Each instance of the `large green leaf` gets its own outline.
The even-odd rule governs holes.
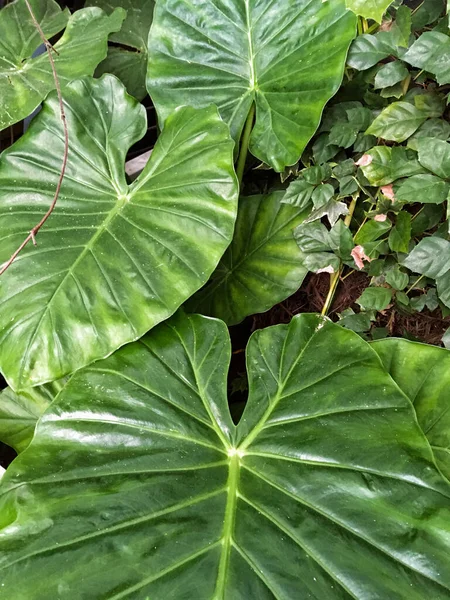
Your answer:
[[[32,53],[43,43],[32,20],[24,0],[17,0],[0,11],[0,130],[28,116],[55,86],[51,66],[46,53],[31,59]],[[108,35],[120,29],[125,13],[122,9],[118,9],[108,16],[99,8],[91,8],[78,11],[70,18],[63,36],[55,45],[54,62],[62,88],[71,80],[87,75],[92,75],[98,63],[106,56]],[[62,12],[54,0],[29,0],[35,15],[45,34],[50,37],[62,30],[66,24],[68,15],[66,11]]]
[[[109,39],[113,44],[109,46],[107,58],[99,64],[96,74],[112,73],[119,77],[126,87],[128,92],[140,100],[147,94],[145,81],[148,61],[147,50],[148,36],[153,16],[155,0],[87,0],[86,5],[99,7],[109,14],[118,6],[127,10],[126,18],[119,32],[111,35]]]
[[[0,279],[0,366],[9,383],[15,390],[53,380],[110,353],[123,344],[139,337],[157,323],[169,316],[208,279],[231,240],[237,208],[237,183],[233,168],[233,144],[227,128],[214,107],[200,110],[184,108],[171,115],[143,173],[129,187],[125,178],[124,161],[127,150],[146,130],[145,110],[125,90],[120,81],[111,75],[98,80],[86,79],[74,82],[66,88],[65,96],[70,142],[68,167],[55,212],[39,234],[37,248],[30,244]],[[48,208],[58,177],[63,148],[58,102],[53,94],[24,137],[2,155],[0,162],[0,256],[6,260]]]
[[[450,479],[450,352],[445,349],[400,339],[390,339],[374,342],[373,347],[380,356],[386,368],[398,385],[413,402],[420,425],[431,445],[438,465],[443,473]]]
[[[0,532],[0,565],[3,596],[8,599],[113,600],[125,599],[265,600],[302,598],[319,600],[376,599],[447,600],[450,596],[449,537],[450,488],[435,466],[431,449],[417,423],[411,403],[385,371],[375,351],[358,336],[314,315],[300,315],[287,326],[278,326],[254,333],[246,352],[250,383],[250,399],[238,428],[233,427],[226,401],[226,373],[230,357],[230,345],[225,324],[205,317],[179,315],[141,340],[75,375],[41,419],[30,447],[16,459],[1,481]]]
[[[414,43],[404,56],[404,60],[413,66],[430,72],[435,75],[439,84],[442,85],[450,83],[450,69],[449,65],[450,57],[450,38],[443,33],[435,31],[429,31],[422,34]]]
[[[238,323],[249,315],[266,311],[298,290],[307,272],[302,260],[303,256],[294,239],[293,230],[302,222],[310,211],[281,203],[285,192],[275,192],[267,196],[261,195],[241,198],[233,241],[225,253],[209,283],[188,302],[188,307],[194,311],[220,318],[230,325]]]
[[[0,441],[14,448],[18,453],[24,450],[29,444],[33,436],[37,421],[47,408],[58,392],[63,388],[63,380],[44,385],[27,389],[20,393],[16,393],[8,387],[0,394]]]
[[[355,16],[345,9],[345,0],[326,2],[319,0],[261,0],[257,2],[248,0],[190,0],[167,0],[157,3],[149,39],[149,61],[147,87],[157,109],[161,124],[174,108],[180,105],[204,106],[210,103],[216,104],[223,118],[229,123],[234,140],[238,140],[252,103],[256,102],[256,121],[250,141],[250,152],[279,172],[295,163],[318,126],[324,105],[338,89],[342,79],[347,50],[355,32]]]

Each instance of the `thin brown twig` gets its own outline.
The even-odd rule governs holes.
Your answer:
[[[53,199],[49,208],[38,224],[34,226],[28,235],[13,254],[8,261],[1,266],[0,271],[1,276],[15,260],[24,247],[31,241],[36,246],[36,236],[40,230],[52,213],[56,205],[65,173],[67,164],[69,144],[69,137],[60,84],[52,54],[52,50],[57,53],[46,37],[34,14],[33,10],[28,0],[25,0],[25,3],[35,26],[46,48],[52,71],[60,109],[60,116],[63,124],[64,134],[64,152],[60,174]]]

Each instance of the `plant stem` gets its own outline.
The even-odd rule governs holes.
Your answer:
[[[241,140],[241,144],[240,149],[237,165],[236,171],[240,187],[242,187],[242,182],[247,156],[250,136],[252,131],[254,118],[255,114],[255,105],[256,104],[252,103],[244,128]]]
[[[330,285],[329,289],[321,314],[322,316],[326,316],[331,307],[334,297],[340,278],[343,268],[342,263],[340,267],[336,272],[330,276]],[[356,194],[352,199],[352,200],[349,206],[349,212],[344,221],[345,225],[348,227],[350,226],[353,215],[358,197]]]
[[[414,288],[414,287],[426,276],[422,275],[406,290],[406,294],[409,294]]]
[[[33,10],[28,0],[24,0],[34,25],[38,31],[42,41],[45,45],[52,71],[56,89],[60,111],[60,117],[62,121],[64,134],[64,149],[61,168],[59,177],[54,196],[49,208],[38,224],[33,227],[25,239],[15,251],[7,262],[0,266],[0,276],[4,273],[15,260],[24,247],[31,241],[36,246],[35,237],[52,213],[56,205],[59,195],[66,168],[68,155],[69,141],[68,131],[60,84],[52,54],[52,51],[57,52],[46,38],[42,29],[34,14]]]

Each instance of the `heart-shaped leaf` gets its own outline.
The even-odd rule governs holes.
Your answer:
[[[431,445],[438,465],[443,473],[450,479],[450,399],[449,395],[450,379],[450,352],[445,349],[400,339],[391,339],[375,341],[372,346],[380,356],[384,365],[397,384],[413,403],[420,425]]]
[[[38,420],[48,407],[55,397],[58,392],[62,389],[64,380],[60,380],[52,383],[27,389],[20,393],[16,393],[8,387],[0,395],[0,441],[14,448],[17,453],[22,452],[29,444],[33,436],[36,424]]]
[[[228,131],[214,107],[200,110],[183,108],[170,117],[146,167],[130,187],[125,180],[124,161],[128,148],[142,136],[146,128],[145,111],[112,75],[99,80],[85,79],[71,83],[64,92],[70,142],[68,165],[56,209],[38,236],[36,249],[30,243],[0,279],[0,365],[5,377],[15,390],[53,380],[110,353],[123,344],[139,337],[157,323],[169,316],[208,279],[232,238],[237,206],[237,183],[233,168],[233,144]],[[6,260],[50,205],[58,177],[63,150],[62,130],[57,99],[53,94],[26,134],[2,155],[0,162],[0,256]]]
[[[345,0],[326,2],[319,0],[264,0],[257,2],[246,0],[211,1],[195,0],[187,3],[182,0],[168,0],[157,4],[149,39],[149,62],[147,86],[158,112],[161,124],[178,105],[204,106],[213,103],[218,105],[221,116],[229,123],[234,140],[238,140],[253,102],[256,102],[256,121],[250,141],[250,152],[279,172],[296,162],[318,126],[324,106],[341,84],[348,47],[355,34],[355,16],[345,9]]]
[[[38,424],[31,446],[16,459],[1,481],[0,520],[0,564],[3,595],[7,598],[160,599],[182,600],[304,598],[334,600],[357,598],[448,600],[450,592],[449,541],[450,486],[436,469],[431,449],[417,423],[411,403],[385,371],[376,352],[356,334],[313,315],[300,315],[287,326],[276,326],[254,333],[247,350],[251,397],[238,428],[232,424],[226,401],[226,373],[231,355],[225,324],[205,317],[180,315],[156,328],[150,335],[75,375]]]
[[[16,0],[0,11],[0,130],[28,116],[55,86],[51,65],[46,52],[32,59],[33,52],[43,43],[36,28],[24,0]],[[90,8],[77,11],[69,20],[63,36],[55,45],[54,61],[61,87],[75,79],[87,75],[92,75],[99,62],[106,56],[108,35],[119,30],[126,13],[120,7],[109,16],[99,8]],[[46,36],[51,37],[63,29],[67,22],[68,12],[61,12],[56,2],[52,0],[29,0],[36,17]]]
[[[95,74],[111,73],[116,75],[124,84],[130,94],[141,100],[146,96],[147,92],[145,83],[148,59],[147,50],[148,36],[153,16],[155,0],[88,0],[85,6],[98,6],[109,14],[117,7],[123,7],[126,11],[126,17],[120,30],[109,37],[110,44],[107,57],[98,66]]]
[[[303,256],[294,239],[293,232],[309,213],[305,209],[281,203],[284,192],[275,192],[267,196],[263,195],[244,197],[240,199],[237,221],[233,240],[212,276],[211,281],[188,302],[189,309],[220,318],[230,325],[238,323],[249,315],[266,311],[298,290],[307,272],[303,264]]]

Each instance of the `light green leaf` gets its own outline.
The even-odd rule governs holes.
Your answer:
[[[354,240],[356,244],[363,245],[369,242],[375,241],[384,235],[391,228],[392,224],[388,218],[386,221],[377,221],[370,219],[362,226],[355,236]]]
[[[170,117],[142,174],[129,187],[125,179],[124,162],[128,148],[142,136],[146,129],[145,110],[126,91],[117,78],[105,75],[101,80],[83,79],[68,85],[64,93],[70,141],[68,168],[55,211],[39,234],[36,248],[30,243],[0,279],[0,366],[10,385],[16,390],[56,379],[96,359],[109,354],[124,343],[138,338],[156,324],[169,316],[208,279],[232,238],[237,205],[237,183],[233,168],[233,143],[215,108],[200,110],[183,108]],[[58,178],[63,147],[57,95],[52,94],[26,134],[0,157],[0,255],[5,261],[49,207]]]
[[[417,108],[408,102],[394,102],[385,108],[373,122],[366,132],[368,134],[372,134],[380,138],[400,142],[405,140],[416,131],[419,126],[428,118]]]
[[[227,600],[311,598],[338,600],[350,598],[396,598],[449,600],[450,571],[448,566],[450,487],[435,467],[432,451],[417,423],[411,403],[385,371],[376,352],[356,334],[313,315],[300,315],[290,323],[255,332],[248,345],[249,400],[239,426],[233,426],[227,404],[226,377],[231,351],[225,324],[204,317],[179,315],[141,340],[75,375],[39,423],[30,448],[19,456],[1,481],[0,569],[5,598],[46,598],[96,600],[103,598]]]
[[[436,175],[443,178],[450,178],[450,144],[442,140],[430,138],[422,138],[417,141],[419,157],[419,162],[427,169]]]
[[[434,31],[430,31],[422,34],[409,49],[403,58],[407,62],[413,66],[431,73],[435,75],[439,85],[450,83],[450,38],[445,34]]]
[[[324,106],[338,89],[342,79],[347,50],[355,32],[356,18],[345,7],[345,0],[321,1],[263,0],[257,3],[246,0],[230,0],[226,2],[197,0],[187,3],[182,0],[169,0],[157,3],[149,40],[149,62],[147,86],[158,112],[160,123],[179,105],[204,106],[214,102],[219,108],[220,114],[230,126],[233,138],[238,141],[252,103],[256,103],[256,120],[250,141],[250,151],[258,158],[280,172],[297,161],[319,124]]]
[[[46,52],[35,58],[31,58],[32,54],[43,43],[32,20],[24,0],[16,0],[0,11],[0,130],[28,116],[55,86],[51,65]],[[63,36],[55,45],[54,61],[61,87],[73,80],[86,75],[92,75],[98,63],[106,56],[108,35],[120,29],[125,13],[121,7],[108,17],[100,8],[89,8],[77,11],[69,20]],[[62,13],[57,4],[51,0],[31,0],[31,5],[46,35],[50,37],[62,30],[67,22],[68,12]]]
[[[437,463],[442,472],[450,479],[450,400],[448,392],[450,385],[450,352],[444,349],[400,339],[390,339],[375,342],[371,345],[379,355],[391,376],[404,393],[409,397],[414,406],[420,426],[430,442]]]
[[[301,208],[281,203],[283,192],[275,192],[269,195],[241,197],[233,241],[227,250],[208,284],[187,303],[189,310],[221,318],[231,325],[238,323],[249,315],[266,311],[292,294],[299,288],[307,272],[302,263],[302,254],[293,238],[293,231],[304,219],[308,212]]]
[[[395,224],[389,235],[388,241],[390,249],[395,252],[408,252],[409,248],[409,244],[411,237],[411,214],[404,209],[397,214]]]
[[[364,34],[357,37],[351,45],[349,51],[347,62],[351,67],[361,71],[366,70],[374,66],[391,54],[390,50],[379,36],[368,34]]]
[[[435,138],[446,141],[450,138],[450,124],[443,119],[431,118],[424,122],[414,134],[408,139],[407,146],[414,150],[418,150],[418,138],[425,137]]]
[[[392,4],[393,0],[346,0],[346,6],[356,14],[368,19],[372,19],[381,24],[382,18],[388,7]]]
[[[303,209],[307,207],[311,200],[312,194],[315,188],[315,186],[307,182],[302,178],[298,178],[290,183],[281,201],[283,203],[292,205]]]
[[[331,144],[337,145],[343,148],[347,148],[351,146],[355,141],[358,133],[358,128],[352,123],[339,122],[334,125],[330,131],[329,135],[329,139]]]
[[[390,286],[399,291],[405,289],[409,282],[409,278],[408,274],[400,270],[397,264],[395,267],[389,270],[386,274],[386,281]]]
[[[392,148],[387,146],[377,146],[366,152],[372,157],[372,163],[361,168],[364,175],[372,186],[382,186],[387,185],[400,178],[428,172],[421,166],[417,157],[417,153],[402,146]]]
[[[20,393],[16,393],[8,387],[0,393],[0,441],[14,448],[18,454],[23,451],[29,444],[34,434],[35,427],[38,420],[52,402],[59,391],[63,388],[64,380],[60,380],[52,383],[27,389]]]
[[[390,304],[392,297],[392,290],[384,287],[367,287],[356,301],[363,309],[380,311],[385,309]]]
[[[374,85],[375,89],[383,88],[388,86],[392,86],[406,78],[410,74],[402,62],[398,61],[394,61],[386,64],[382,66],[375,76]]]
[[[435,118],[441,117],[445,109],[445,104],[444,97],[439,94],[431,92],[432,93],[428,93],[418,94],[414,97],[414,103],[417,108],[428,117]]]
[[[312,199],[315,209],[320,208],[329,202],[331,198],[333,198],[335,191],[331,184],[319,184],[315,189],[312,194]]]
[[[148,37],[153,15],[155,0],[87,0],[86,6],[98,6],[109,14],[117,7],[123,7],[126,11],[126,17],[120,31],[110,36],[109,40],[117,45],[110,46],[105,60],[101,62],[97,69],[96,74],[111,73],[117,76],[126,86],[128,93],[141,100],[146,96],[146,75],[148,59],[147,52]]]
[[[422,239],[407,256],[402,264],[414,272],[436,279],[445,274],[450,268],[450,242],[444,239],[435,236],[431,236]]]
[[[399,201],[413,203],[417,202],[439,204],[446,201],[450,189],[450,185],[439,177],[429,174],[420,174],[408,178],[402,181],[399,185],[394,187],[395,193],[395,198]]]
[[[304,169],[301,173],[305,180],[310,184],[317,185],[331,177],[332,171],[330,165],[326,164],[319,166],[315,166]]]

